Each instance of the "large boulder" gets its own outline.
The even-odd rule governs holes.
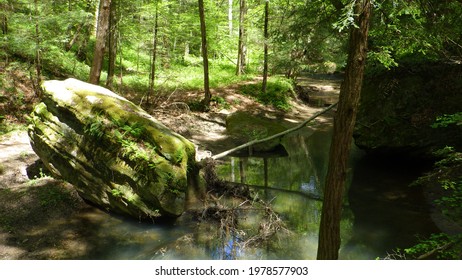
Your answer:
[[[454,63],[436,62],[403,64],[388,71],[376,72],[367,76],[363,85],[361,100],[354,135],[356,145],[372,154],[407,156],[421,158],[431,158],[436,150],[443,148],[447,145],[461,148],[462,142],[462,126],[452,125],[442,128],[433,128],[432,126],[440,115],[452,114],[462,111],[462,65]]]
[[[73,184],[84,199],[113,212],[127,214],[138,219],[165,217],[176,217],[184,213],[188,182],[194,181],[195,147],[191,142],[167,128],[139,107],[122,97],[104,88],[72,79],[61,81],[47,81],[43,83],[43,102],[36,106],[30,118],[29,135],[32,147],[48,169],[54,174]]]

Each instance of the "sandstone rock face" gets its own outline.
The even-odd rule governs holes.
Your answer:
[[[170,130],[133,103],[104,88],[72,79],[61,81],[47,81],[43,83],[44,96],[43,102],[37,105],[31,115],[28,131],[32,147],[51,172],[74,185],[83,198],[101,207],[113,212],[127,214],[138,219],[165,217],[177,217],[184,212],[188,183],[194,175],[195,147],[191,142]]]
[[[461,64],[437,63],[404,65],[385,72],[381,72],[366,77],[363,86],[360,106],[357,118],[354,136],[356,145],[372,154],[393,155],[405,155],[413,157],[432,158],[433,152],[446,146],[451,146],[460,149],[462,141],[462,126],[452,125],[442,128],[431,128],[439,116],[454,114],[461,111],[462,97],[461,93],[462,89],[462,68]]]

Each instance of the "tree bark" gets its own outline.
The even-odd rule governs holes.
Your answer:
[[[34,0],[35,10],[35,44],[36,42],[35,51],[35,66],[36,70],[35,89],[35,93],[40,99],[42,96],[42,90],[41,86],[42,82],[41,71],[42,73],[41,52],[41,41],[40,34],[39,21],[38,0]]]
[[[229,36],[232,37],[233,29],[233,0],[229,0],[228,3],[228,22]]]
[[[262,93],[266,94],[267,83],[268,73],[268,30],[269,10],[269,0],[266,0],[265,3],[264,24],[264,65],[263,72]]]
[[[345,78],[341,87],[340,96],[337,114],[334,120],[334,132],[330,150],[329,163],[324,192],[324,199],[320,226],[317,259],[338,259],[338,254],[341,242],[340,237],[340,223],[344,188],[347,172],[347,166],[356,116],[360,95],[367,52],[367,41],[371,11],[371,4],[370,0],[360,0],[356,2],[355,13],[355,23],[358,28],[351,27],[349,42],[350,45],[347,66],[345,73]]]
[[[211,99],[211,94],[209,86],[209,77],[208,54],[207,45],[206,26],[205,22],[204,1],[202,0],[198,0],[199,12],[200,21],[201,37],[202,41],[201,48],[203,60],[204,78],[204,99],[202,100],[202,104],[206,110],[209,107]]]
[[[109,27],[110,10],[111,0],[100,0],[100,5],[99,9],[96,36],[96,41],[94,53],[93,60],[90,72],[89,82],[95,84],[99,84],[104,56],[106,45],[106,40]]]
[[[85,24],[85,22],[83,23],[78,25],[75,33],[71,40],[67,43],[66,43],[65,47],[65,51],[69,51],[74,45],[80,35],[80,33]]]
[[[112,90],[113,86],[113,82],[114,78],[116,65],[117,47],[117,41],[118,43],[117,34],[118,30],[117,29],[117,0],[112,0],[110,7],[109,33],[108,36],[108,70],[106,83],[106,87]]]
[[[239,28],[238,49],[238,54],[236,71],[236,75],[239,76],[243,74],[245,70],[246,58],[246,39],[245,20],[247,9],[245,0],[240,0],[239,19]]]
[[[153,37],[153,42],[151,67],[150,78],[148,94],[146,100],[146,102],[149,106],[150,102],[150,98],[154,93],[155,80],[156,70],[157,50],[158,34],[158,21],[159,11],[158,2],[156,2],[156,10],[154,26]]]
[[[8,17],[6,13],[6,9],[5,9],[1,17],[2,17],[1,21],[1,25],[2,33],[3,35],[7,35],[8,33]]]

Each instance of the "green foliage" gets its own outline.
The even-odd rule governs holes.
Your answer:
[[[95,117],[94,121],[91,122],[85,127],[84,132],[89,135],[93,137],[97,140],[101,140],[105,133],[106,125],[104,122],[104,119],[103,119],[99,117]]]
[[[333,27],[340,32],[341,32],[350,28],[350,27],[359,28],[355,23],[354,21],[355,13],[354,15],[354,10],[356,3],[356,1],[351,1],[345,5],[342,11],[342,13],[338,21],[333,23]]]
[[[332,1],[315,0],[311,1],[272,1],[270,5],[272,17],[282,20],[279,22],[270,22],[270,44],[272,51],[269,55],[270,68],[272,73],[283,73],[290,78],[295,78],[302,72],[324,72],[332,69],[326,69],[323,63],[330,62],[337,66],[335,70],[339,70],[343,67],[346,60],[346,45],[347,37],[345,32],[340,32],[333,28],[333,23],[339,21],[339,11],[332,5]]]
[[[369,36],[369,54],[368,58],[370,62],[382,64],[387,68],[396,66],[399,61],[411,55],[414,56],[418,55],[423,56],[428,60],[441,58],[445,59],[452,56],[460,57],[460,49],[461,39],[459,35],[462,30],[462,19],[460,15],[462,11],[462,7],[459,2],[455,0],[445,1],[411,1],[400,0],[396,1],[374,1],[375,14]]]
[[[123,192],[118,189],[113,189],[112,188],[111,193],[114,197],[119,198],[123,197]]]
[[[216,105],[219,109],[229,109],[231,107],[229,103],[222,97],[218,96],[212,96],[211,101],[211,103]]]
[[[130,124],[126,123],[119,126],[120,130],[123,130],[122,137],[126,136],[127,133],[131,136],[136,139],[141,139],[146,131],[146,130],[142,124],[138,123],[134,122],[136,123]]]
[[[271,77],[267,83],[267,88],[266,93],[262,92],[260,83],[243,85],[240,88],[240,92],[244,95],[250,96],[254,98],[263,104],[267,105],[271,105],[280,110],[285,111],[290,110],[291,106],[289,102],[290,98],[294,93],[293,84],[292,80],[284,78],[278,77]]]
[[[427,239],[422,239],[417,245],[403,250],[406,255],[406,258],[413,259],[422,258],[422,256],[427,256],[431,259],[457,260],[462,258],[461,251],[462,239],[462,235],[458,235],[452,236],[442,233],[438,234],[433,234]]]
[[[433,128],[446,127],[452,124],[461,125],[462,125],[462,112],[457,112],[459,113],[448,115],[446,114],[442,116],[437,117],[436,121],[432,126]]]
[[[436,157],[442,159],[435,163],[435,166],[440,167],[449,167],[458,164],[462,162],[462,153],[457,152],[453,147],[446,146],[446,147],[439,150],[434,153]]]
[[[462,178],[458,178],[460,179],[454,181],[446,179],[441,181],[442,188],[449,192],[449,193],[434,202],[440,206],[442,210],[443,214],[455,221],[459,220],[462,215]]]

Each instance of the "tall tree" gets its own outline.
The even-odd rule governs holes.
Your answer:
[[[228,0],[228,22],[229,36],[231,37],[233,34],[233,0]]]
[[[146,103],[149,104],[150,102],[150,98],[154,93],[155,80],[156,72],[157,49],[158,41],[158,30],[159,6],[159,2],[156,0],[156,9],[154,22],[153,37],[153,41],[151,63],[151,70],[150,74],[149,87],[148,94],[146,99]]]
[[[330,149],[329,163],[324,192],[324,199],[320,226],[317,259],[338,259],[338,252],[341,244],[340,235],[340,223],[344,188],[347,172],[347,164],[352,141],[352,137],[360,95],[367,52],[367,42],[371,12],[371,0],[357,0],[355,7],[355,24],[351,27],[349,41],[349,51],[347,65],[345,73],[345,78],[341,86],[338,109],[334,121],[334,130],[333,137]]]
[[[116,65],[117,47],[118,38],[117,37],[118,32],[117,27],[117,0],[112,0],[110,7],[110,12],[108,42],[107,41],[108,47],[108,67],[106,85],[107,88],[112,89],[115,72]]]
[[[105,52],[107,35],[108,34],[109,26],[110,12],[111,0],[100,0],[100,4],[99,8],[97,24],[96,31],[96,40],[94,52],[93,60],[90,72],[89,82],[95,84],[99,84]]]
[[[1,11],[0,14],[0,23],[3,36],[8,34],[8,13],[7,15],[8,9],[8,3],[2,2],[0,4]]]
[[[236,75],[240,75],[244,73],[245,69],[246,57],[246,38],[245,19],[247,11],[247,9],[246,0],[240,0],[239,11],[239,26],[238,49],[238,54],[236,70]]]
[[[265,0],[264,24],[264,61],[263,76],[262,89],[262,93],[265,94],[266,92],[267,85],[268,71],[268,42],[269,36],[268,32],[269,12],[269,0]]]
[[[41,74],[42,76],[42,65],[41,38],[40,30],[39,25],[39,17],[38,0],[34,0],[35,14],[35,60],[36,76],[34,84],[34,87],[36,95],[41,98],[42,96],[42,91],[41,87],[42,79]]]
[[[198,0],[199,12],[200,21],[201,37],[201,48],[203,60],[204,80],[204,87],[205,95],[202,103],[205,109],[209,107],[211,99],[211,94],[209,84],[209,74],[208,57],[207,44],[206,25],[205,21],[204,2],[203,0]]]

